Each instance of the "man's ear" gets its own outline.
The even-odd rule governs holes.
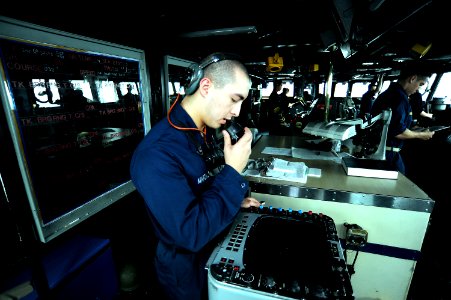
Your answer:
[[[410,83],[414,83],[417,78],[417,75],[412,75],[410,78],[410,82],[409,80]]]
[[[199,83],[199,89],[202,95],[207,95],[209,91],[210,87],[211,89],[212,84],[211,80],[208,78],[205,77],[201,79]]]

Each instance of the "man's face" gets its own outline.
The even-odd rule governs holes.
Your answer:
[[[234,83],[228,84],[221,88],[215,88],[213,82],[213,86],[210,89],[208,97],[204,121],[207,126],[211,128],[218,128],[226,123],[226,121],[239,115],[242,103],[247,98],[250,87],[250,82],[247,76],[243,74],[238,74],[237,79]]]
[[[416,76],[412,76],[409,81],[409,83],[406,89],[406,92],[408,96],[409,96],[414,93],[419,89],[427,84],[427,79]]]

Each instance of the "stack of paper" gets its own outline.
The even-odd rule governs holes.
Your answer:
[[[291,162],[280,159],[275,158],[268,167],[261,171],[254,169],[249,168],[244,171],[242,175],[247,176],[269,178],[278,180],[282,180],[300,183],[306,183],[309,169],[303,162]],[[315,176],[321,176],[320,172],[319,174]]]
[[[266,176],[276,179],[291,181],[303,183],[306,183],[307,179],[307,175],[308,169],[304,162],[291,162],[275,158],[272,164],[269,167],[266,173]]]

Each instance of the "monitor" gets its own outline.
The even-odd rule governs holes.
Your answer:
[[[137,49],[80,36],[0,16],[0,67],[2,84],[0,88],[1,102],[12,139],[26,193],[40,241],[46,242],[61,234],[135,190],[129,175],[129,163],[134,149],[150,129],[150,118],[149,105],[150,91],[144,51]]]
[[[267,273],[279,277],[291,277],[295,276],[300,277],[306,282],[320,282],[326,280],[329,275],[329,268],[333,263],[333,259],[330,254],[330,247],[328,242],[326,233],[322,227],[313,222],[306,222],[301,220],[282,218],[271,216],[262,216],[256,220],[246,241],[246,250],[243,257],[243,262],[246,266],[248,271],[259,273]],[[292,236],[294,232],[303,233],[301,238]],[[306,272],[299,272],[304,269],[310,271]],[[265,260],[265,264],[260,263]]]

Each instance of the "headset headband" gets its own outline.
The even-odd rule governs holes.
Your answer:
[[[204,69],[210,65],[217,62],[225,60],[240,60],[238,55],[230,53],[213,53],[200,62],[199,64],[195,63],[189,66],[192,71],[191,79],[188,85],[185,90],[186,95],[191,95],[198,89],[200,81],[204,75]]]

